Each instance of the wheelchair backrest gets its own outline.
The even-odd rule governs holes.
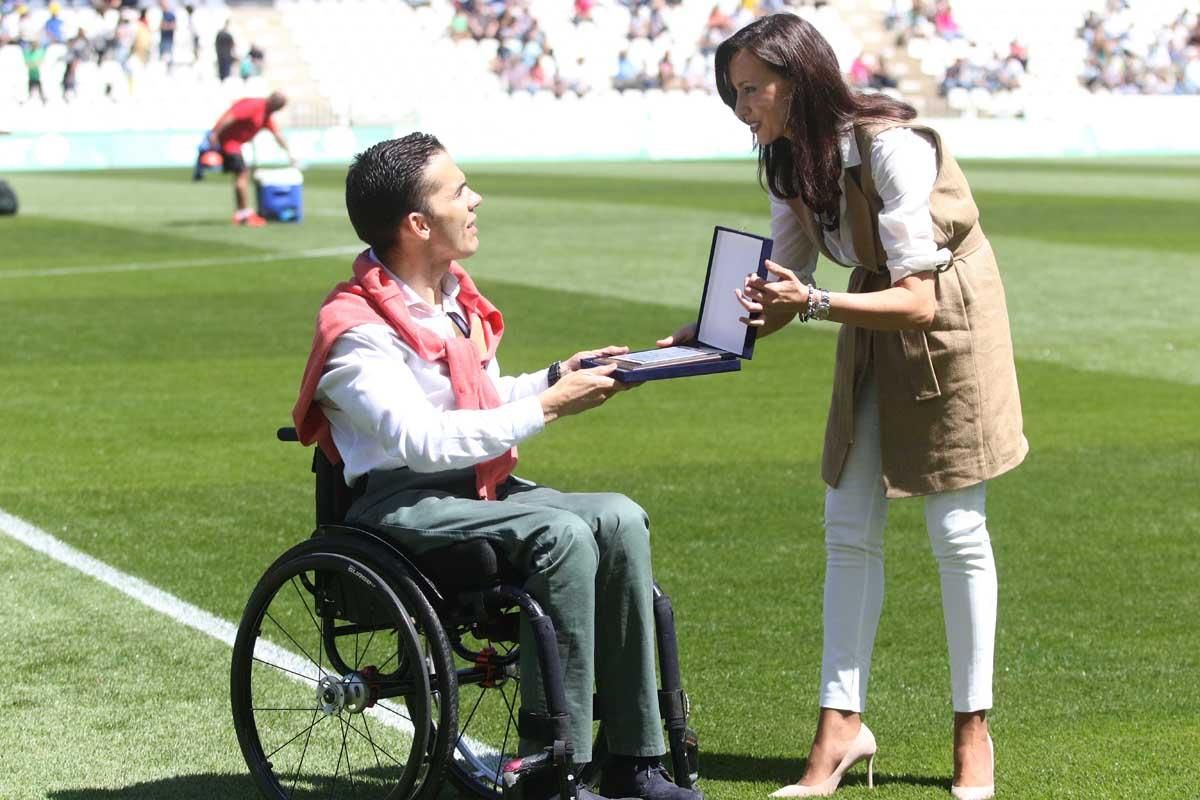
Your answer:
[[[312,464],[312,471],[315,477],[315,503],[317,527],[328,525],[338,525],[344,522],[347,513],[352,503],[361,494],[362,488],[350,488],[345,482],[342,464],[332,464],[319,447],[315,447]],[[298,434],[294,426],[277,429],[277,439],[286,442],[299,442]]]
[[[320,447],[315,447],[314,452],[312,470],[315,476],[316,525],[319,526],[343,523],[350,506],[361,493],[350,487],[345,482],[342,464],[331,464]]]

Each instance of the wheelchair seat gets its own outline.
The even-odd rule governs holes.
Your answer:
[[[521,577],[489,541],[481,538],[467,540],[419,554],[406,551],[400,543],[378,531],[370,530],[380,541],[390,548],[398,551],[430,581],[442,597],[451,598],[460,593],[478,591],[506,583],[520,583]],[[346,484],[342,465],[331,463],[320,447],[315,447],[313,456],[312,471],[315,477],[316,513],[317,527],[345,525],[345,518],[352,504],[362,493],[365,482],[361,481],[353,487]],[[276,435],[282,441],[298,441],[294,428],[281,428]]]
[[[446,596],[451,596],[486,589],[505,583],[516,583],[520,580],[515,570],[500,555],[493,544],[485,539],[476,538],[432,550],[418,556],[409,557],[415,566]]]

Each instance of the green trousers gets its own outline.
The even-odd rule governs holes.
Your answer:
[[[351,507],[347,520],[391,536],[406,550],[417,554],[467,538],[490,539],[511,564],[528,577],[524,587],[551,617],[556,630],[575,761],[591,761],[593,685],[603,714],[609,752],[622,755],[653,756],[665,754],[657,692],[652,577],[647,514],[626,496],[613,493],[567,493],[511,478],[497,502],[476,500],[473,469],[422,475],[403,469],[370,474],[364,495]],[[528,625],[521,626],[521,705],[530,711],[546,711],[543,688]],[[546,744],[522,740],[524,753]]]

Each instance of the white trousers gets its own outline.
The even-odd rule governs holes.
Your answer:
[[[856,411],[855,437],[837,488],[827,489],[825,509],[826,575],[824,594],[824,638],[820,706],[858,712],[865,710],[871,658],[884,593],[883,536],[889,504],[883,488],[877,389],[869,378]],[[986,710],[992,706],[993,655],[997,604],[997,578],[985,517],[985,484],[924,497],[926,526],[939,568],[945,625],[951,668],[953,710],[959,712]]]

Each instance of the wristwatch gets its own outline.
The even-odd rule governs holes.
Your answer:
[[[549,365],[547,378],[548,382],[548,386],[553,386],[561,379],[561,361],[555,361]]]

